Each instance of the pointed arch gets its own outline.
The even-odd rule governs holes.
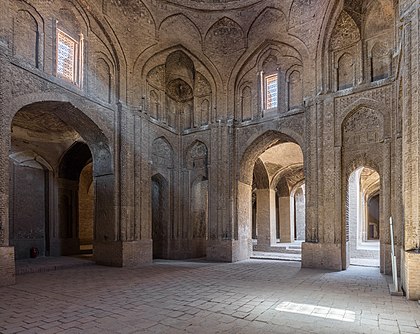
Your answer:
[[[152,150],[151,152],[153,165],[156,167],[160,167],[173,168],[174,160],[174,151],[172,146],[167,139],[163,136],[162,136],[155,139],[152,144]]]
[[[214,23],[207,31],[204,39],[205,43],[205,52],[211,55],[214,54],[225,54],[223,55],[233,54],[236,52],[243,50],[246,46],[246,42],[244,32],[241,26],[234,20],[226,16],[224,16]]]
[[[287,20],[286,16],[283,11],[277,8],[273,7],[265,7],[255,18],[248,29],[247,36],[248,41],[252,40],[253,36],[258,36],[257,40],[264,36],[268,39],[274,39],[278,36],[284,34],[286,31],[287,24]]]
[[[355,101],[345,108],[340,114],[337,120],[340,129],[342,129],[344,124],[345,120],[348,119],[356,112],[362,108],[366,108],[374,111],[380,115],[381,121],[383,124],[383,138],[390,138],[391,134],[391,121],[390,117],[391,113],[389,107],[382,103],[375,100],[364,98],[360,98]],[[342,143],[342,131],[338,131],[335,139],[337,143]]]
[[[302,147],[303,141],[299,135],[292,130],[284,128],[278,131],[274,130],[269,130],[261,134],[257,134],[250,138],[245,146],[246,148],[240,160],[239,173],[239,181],[248,185],[252,185],[253,176],[253,167],[259,156],[269,148],[277,144],[284,142],[290,142],[295,143]]]
[[[205,175],[207,178],[207,169],[208,165],[209,153],[208,148],[206,144],[200,140],[194,140],[185,150],[185,166],[189,169],[205,169]]]
[[[82,170],[88,164],[92,161],[92,156],[91,152],[89,148],[85,143],[81,142],[76,142],[67,149],[61,157],[59,163],[58,174],[59,178],[61,178],[74,181],[78,181]]]
[[[174,31],[177,31],[177,36],[182,36],[186,39],[184,42],[192,43],[198,42],[200,46],[202,43],[202,35],[200,30],[196,24],[188,17],[182,13],[178,13],[169,16],[162,20],[158,27],[159,37],[164,38],[161,32],[166,31],[169,33],[165,34],[171,36]]]

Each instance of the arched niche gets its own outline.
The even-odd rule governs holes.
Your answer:
[[[289,110],[301,108],[303,107],[303,83],[301,71],[301,68],[295,67],[288,71],[287,75],[288,103],[288,108]]]
[[[367,75],[372,82],[389,78],[392,75],[394,42],[395,11],[393,0],[372,0],[367,7],[366,11],[364,28],[365,34],[365,42],[368,54],[367,55],[368,60],[367,65],[369,72]]]
[[[169,241],[171,237],[170,223],[170,208],[169,204],[170,188],[168,180],[162,174],[154,174],[151,179],[151,183],[152,187],[151,192],[152,220],[152,230],[153,252],[153,258],[165,259],[169,258]]]
[[[190,131],[192,129],[208,125],[211,121],[212,117],[213,99],[213,89],[207,77],[201,72],[197,70],[195,63],[190,56],[180,49],[167,54],[164,63],[150,69],[146,75],[147,111],[152,118],[178,132]],[[161,57],[157,55],[154,57]]]
[[[359,73],[359,69],[361,66],[361,44],[360,46],[361,37],[360,28],[349,13],[345,10],[343,10],[337,20],[332,32],[329,44],[329,49],[331,61],[331,65],[330,69],[333,87],[333,90],[340,90],[352,87],[356,84],[357,79],[356,77]]]
[[[354,59],[351,54],[347,53],[343,53],[338,60],[337,65],[337,90],[341,90],[353,87],[355,83],[355,66],[354,68],[355,63]]]
[[[153,168],[158,171],[162,171],[162,174],[166,174],[168,171],[174,167],[174,154],[172,146],[165,137],[159,137],[153,141],[151,155],[152,153],[152,160]]]
[[[187,201],[185,216],[187,225],[183,226],[184,236],[187,238],[191,248],[191,257],[202,257],[206,255],[207,241],[209,234],[209,173],[208,169],[209,159],[207,146],[199,140],[196,140],[187,147],[185,155],[185,162],[187,170],[186,180],[188,183],[186,190],[186,203]]]
[[[235,88],[235,119],[244,122],[260,118],[284,114],[289,110],[289,78],[291,68],[302,69],[302,57],[295,47],[290,45],[273,41],[262,44],[262,45],[245,59],[243,60],[241,68],[236,71],[238,71],[234,86]],[[303,94],[303,79],[300,90],[299,84],[292,86],[293,97]],[[271,105],[268,101],[267,97],[272,95],[272,89],[276,94],[277,104]],[[273,82],[274,79],[275,84],[275,88],[270,89],[268,84]]]
[[[382,113],[368,107],[362,106],[346,116],[342,124],[342,137],[343,147],[349,149],[360,149],[360,145],[370,145],[382,142],[384,137],[384,118]]]
[[[252,89],[249,85],[245,85],[241,90],[240,103],[240,110],[241,108],[240,119],[242,121],[247,121],[252,119],[253,117],[253,111],[256,109],[254,105],[254,101]]]
[[[113,99],[114,84],[113,79],[114,75],[114,68],[113,64],[105,54],[101,53],[95,53],[93,57],[92,65],[90,67],[90,90],[97,98],[106,103],[111,103]]]
[[[152,226],[153,254],[153,258],[169,258],[171,247],[169,240],[176,237],[174,222],[174,177],[173,173],[174,163],[174,154],[173,147],[165,137],[159,137],[154,140],[151,149],[152,171],[151,182],[151,206],[152,218],[151,222]]]
[[[16,13],[13,20],[13,55],[26,61],[24,62],[34,67],[39,67],[39,62],[40,50],[39,46],[40,40],[40,28],[36,19],[30,11],[22,9],[19,9]]]

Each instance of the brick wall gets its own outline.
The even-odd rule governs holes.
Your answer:
[[[413,300],[420,300],[420,253],[415,253],[411,251],[407,252],[402,251],[402,259],[404,269],[402,277],[402,285],[408,299]]]

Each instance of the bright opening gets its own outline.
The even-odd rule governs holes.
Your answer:
[[[275,310],[282,312],[292,313],[305,315],[328,319],[341,321],[346,322],[355,322],[356,317],[354,312],[349,310],[333,308],[307,304],[303,304],[290,302],[283,302],[277,306]]]

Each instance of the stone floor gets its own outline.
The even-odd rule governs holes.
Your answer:
[[[353,267],[346,271],[332,272],[299,268],[301,263],[264,260],[250,260],[232,264],[209,263],[198,261],[160,261],[134,269],[105,267],[93,265],[54,271],[19,275],[15,286],[0,288],[0,333],[140,333],[236,333],[240,334],[281,333],[420,333],[420,307],[419,303],[388,295],[387,277],[382,276],[377,268]]]
[[[379,268],[380,266],[380,261],[379,259],[361,258],[350,258],[350,263],[351,265],[360,266],[376,267]]]

